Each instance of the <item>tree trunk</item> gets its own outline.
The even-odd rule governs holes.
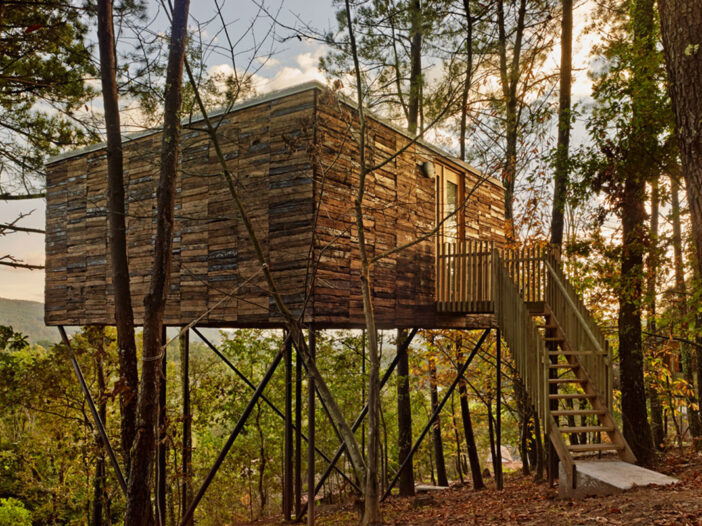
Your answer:
[[[181,467],[182,471],[181,490],[181,500],[182,512],[181,516],[183,516],[189,507],[192,497],[192,417],[190,399],[190,374],[189,331],[185,331],[180,337],[179,342],[180,350],[182,397],[183,411],[182,434]],[[185,526],[192,524],[192,520],[188,522]]]
[[[460,140],[460,156],[461,160],[466,161],[466,155],[467,125],[468,101],[469,94],[472,83],[473,61],[473,19],[470,6],[470,0],[463,0],[464,9],[466,20],[466,71],[462,93],[461,106],[460,133],[459,142]]]
[[[643,372],[643,361],[641,307],[643,296],[643,260],[646,234],[645,221],[646,181],[651,178],[651,164],[646,154],[646,150],[655,146],[656,140],[649,115],[652,110],[650,67],[650,58],[655,49],[653,0],[638,0],[632,4],[633,39],[634,57],[632,71],[632,83],[637,87],[632,102],[631,139],[633,144],[630,154],[631,161],[624,168],[624,187],[621,205],[622,229],[621,275],[619,287],[619,302],[620,306],[618,323],[621,371],[623,432],[640,464],[650,465],[656,462],[647,414],[646,399]]]
[[[144,301],[145,309],[143,339],[143,365],[138,402],[137,433],[131,455],[131,470],[128,485],[125,524],[140,526],[148,523],[151,506],[149,498],[155,443],[155,433],[162,352],[161,337],[162,322],[168,290],[172,256],[173,222],[177,172],[178,168],[178,146],[180,135],[180,115],[182,96],[182,77],[187,31],[189,0],[175,0],[172,15],[172,22],[165,87],[164,118],[162,137],[159,184],[157,190],[156,235],[154,246],[154,255],[149,289]]]
[[[397,366],[398,383],[397,388],[398,422],[398,462],[402,463],[409,455],[412,445],[412,421],[409,378],[408,349],[404,349],[400,354]],[[414,482],[413,461],[411,457],[399,477],[399,496],[414,496]],[[397,335],[398,351],[407,337],[407,331],[399,329]]]
[[[455,407],[454,392],[451,396],[451,410],[452,426],[454,433],[454,437],[456,445],[456,469],[461,485],[465,484],[464,483],[464,479],[462,465],[462,447],[456,414]]]
[[[702,276],[702,131],[699,124],[702,120],[702,48],[699,37],[702,33],[702,4],[697,0],[658,0],[661,28],[661,32],[669,81],[669,88],[676,120],[676,132],[680,147],[680,153],[690,209],[697,259],[696,264],[698,275]]]
[[[702,34],[702,3],[696,0],[659,0],[658,4],[666,66],[669,79],[669,89],[675,114],[676,128],[691,217],[696,257],[695,267],[697,276],[702,278],[702,131],[699,124],[702,120],[702,50],[698,36]],[[698,383],[697,399],[702,401],[702,350],[698,347],[696,352]],[[702,449],[702,442],[698,442],[698,447]],[[698,335],[698,343],[702,337]]]
[[[438,486],[447,487],[448,483],[443,448],[441,433],[441,420],[438,415],[432,429],[433,443],[435,456],[437,477],[437,482]],[[430,393],[432,413],[436,411],[438,404],[437,377],[436,372],[436,366],[434,357],[429,357],[430,388]]]
[[[648,257],[647,280],[648,311],[647,316],[647,328],[650,351],[654,356],[657,348],[657,342],[655,335],[657,330],[656,313],[656,303],[657,281],[659,262],[659,245],[658,234],[660,193],[658,179],[651,182],[651,205],[650,228],[649,232],[650,248]],[[651,416],[651,428],[654,444],[659,450],[663,446],[665,438],[661,400],[653,382],[647,387]]]
[[[643,353],[641,337],[641,310],[643,258],[643,226],[645,222],[645,193],[643,184],[629,177],[625,184],[622,220],[622,231],[623,247],[621,259],[621,280],[619,296],[620,307],[618,324],[619,334],[619,349],[621,365],[621,377],[623,432],[639,462],[645,465],[653,463],[652,442],[647,416],[643,372]]]
[[[130,452],[136,432],[136,424],[138,381],[137,359],[128,267],[126,235],[123,160],[120,117],[116,76],[116,62],[115,39],[113,24],[113,0],[99,0],[97,6],[98,21],[97,26],[100,60],[100,69],[106,130],[107,174],[108,179],[107,204],[109,221],[108,238],[114,295],[120,381],[125,386],[120,392],[121,432],[121,446],[125,467],[125,477],[129,478],[130,468]]]
[[[158,383],[159,388],[158,403],[158,421],[157,466],[156,489],[157,523],[161,526],[166,526],[167,510],[167,485],[166,481],[167,475],[166,467],[167,461],[167,427],[168,423],[167,416],[167,384],[166,380],[167,368],[167,352],[166,348],[167,338],[166,326],[162,326],[161,343],[162,351],[160,381]]]
[[[505,108],[504,112],[505,158],[502,173],[502,181],[505,188],[505,219],[508,224],[508,237],[511,241],[516,239],[513,220],[513,202],[517,169],[517,147],[519,127],[517,91],[520,75],[522,43],[526,20],[527,0],[519,0],[516,24],[514,28],[515,36],[515,41],[511,60],[507,61],[507,51],[508,33],[505,21],[504,0],[497,0],[498,42],[500,79],[504,100]]]
[[[474,435],[467,391],[465,380],[461,379],[458,386],[460,398],[460,403],[464,432],[466,439],[466,447],[474,489],[479,490],[485,487],[482,477],[482,473]],[[461,363],[460,358],[458,362]]]
[[[421,59],[422,55],[422,10],[420,0],[410,0],[409,9],[409,13],[411,25],[410,34],[410,85],[408,105],[408,131],[413,136],[417,134],[421,101],[422,85],[422,63]]]
[[[558,138],[554,179],[554,194],[552,206],[551,233],[551,244],[560,249],[563,241],[564,223],[564,213],[567,196],[567,189],[569,177],[569,154],[571,106],[572,58],[573,0],[562,0],[561,49],[560,78]]]
[[[106,497],[106,465],[104,451],[105,447],[99,433],[97,439],[98,451],[96,457],[95,474],[93,482],[93,505],[90,526],[102,526],[104,522]],[[104,368],[104,328],[89,327],[90,343],[95,352],[95,365],[98,393],[98,412],[101,422],[106,426],[107,412],[106,384]]]
[[[680,326],[683,338],[687,339],[689,335],[689,316],[687,288],[685,280],[685,273],[683,257],[682,238],[680,214],[679,185],[677,177],[673,175],[670,179],[671,183],[671,195],[673,235],[674,268],[676,291],[681,322]],[[680,345],[680,351],[683,375],[691,390],[687,397],[687,415],[690,432],[693,439],[700,438],[700,427],[699,412],[696,408],[697,404],[694,387],[694,368],[691,351],[689,345],[683,342]]]

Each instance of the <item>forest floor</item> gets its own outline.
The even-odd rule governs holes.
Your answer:
[[[493,479],[487,480],[487,490],[474,492],[468,484],[453,486],[447,490],[413,498],[390,497],[382,506],[383,520],[390,525],[533,525],[657,525],[702,526],[702,454],[681,456],[668,454],[657,470],[680,480],[674,486],[637,488],[619,495],[572,500],[559,498],[557,488],[549,488],[547,484],[535,484],[531,478],[518,473],[506,474],[504,491],[496,491]],[[350,503],[346,506],[319,505],[317,516],[317,525],[332,526],[358,523],[358,514]],[[270,525],[282,524],[279,518],[257,523]]]

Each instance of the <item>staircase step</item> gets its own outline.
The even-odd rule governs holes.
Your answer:
[[[555,329],[559,327],[556,325],[549,325],[537,324],[536,327],[540,329]]]
[[[595,354],[591,351],[552,351],[548,352],[549,357],[550,356],[579,356],[590,355]]]
[[[614,427],[598,426],[575,426],[571,427],[566,426],[557,428],[562,433],[573,433],[596,432],[610,432],[614,431]]]
[[[597,396],[593,394],[579,393],[560,393],[558,394],[550,394],[548,398],[552,400],[565,399],[595,399]]]
[[[550,384],[561,384],[576,383],[580,384],[585,383],[588,381],[586,380],[575,378],[558,378],[556,379],[549,379],[548,382]]]
[[[564,342],[565,340],[565,338],[561,337],[544,337],[543,339],[548,342]]]
[[[568,450],[572,452],[585,452],[598,451],[613,450],[620,451],[625,449],[623,445],[618,445],[610,443],[601,443],[599,444],[589,444],[569,445]]]
[[[552,363],[548,365],[550,369],[574,369],[579,368],[579,364],[557,363],[556,364]]]
[[[574,410],[554,410],[550,412],[554,416],[574,416],[597,415],[604,415],[606,410],[588,409],[576,409]]]

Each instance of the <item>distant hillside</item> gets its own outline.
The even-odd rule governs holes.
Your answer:
[[[28,336],[30,343],[51,342],[57,342],[59,338],[58,330],[54,327],[46,327],[44,324],[44,306],[41,302],[0,298],[0,325],[8,325],[12,326],[14,330],[22,333]]]
[[[28,336],[30,343],[57,343],[60,338],[57,327],[45,327],[44,322],[44,303],[33,301],[0,298],[0,325],[10,325],[15,330]],[[202,332],[214,344],[221,342],[221,336],[218,329],[208,329],[202,328]],[[169,337],[176,334],[175,329],[169,328]],[[67,328],[69,334],[74,333],[77,329],[73,327]],[[194,335],[195,341],[200,341]]]

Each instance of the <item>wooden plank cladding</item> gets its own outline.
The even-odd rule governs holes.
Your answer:
[[[538,311],[543,309],[544,302],[547,298],[547,284],[546,249],[541,246],[527,246],[516,249],[504,249],[496,247],[493,241],[468,241],[464,242],[441,243],[437,257],[437,283],[436,288],[437,306],[438,312],[469,313],[494,313],[493,282],[493,254],[499,253],[507,274],[513,281],[522,300],[531,308]]]
[[[358,185],[357,113],[352,103],[315,82],[241,103],[228,112],[213,115],[226,161],[253,223],[281,293],[293,312],[320,327],[362,327],[364,323],[361,295],[358,235],[352,208]],[[374,263],[372,272],[374,307],[379,327],[485,327],[494,324],[491,316],[436,311],[437,238],[448,234],[436,232],[440,178],[447,174],[461,185],[457,196],[469,196],[450,224],[465,242],[490,241],[501,247],[504,239],[504,190],[500,184],[423,141],[412,142],[407,134],[374,117],[369,118],[367,162],[382,165],[369,176],[364,202],[366,237],[370,257],[386,255]],[[281,323],[249,240],[231,200],[209,137],[195,125],[184,125],[181,149],[181,169],[177,183],[172,273],[164,322],[169,325],[183,325],[198,319],[200,325],[224,327],[277,327]],[[51,160],[47,166],[47,207],[45,320],[48,325],[114,324],[114,306],[108,243],[106,188],[106,152],[102,145]],[[135,319],[141,325],[144,316],[143,299],[149,283],[153,249],[160,134],[157,130],[124,141],[128,252]],[[392,253],[396,247],[407,244],[408,248]]]

